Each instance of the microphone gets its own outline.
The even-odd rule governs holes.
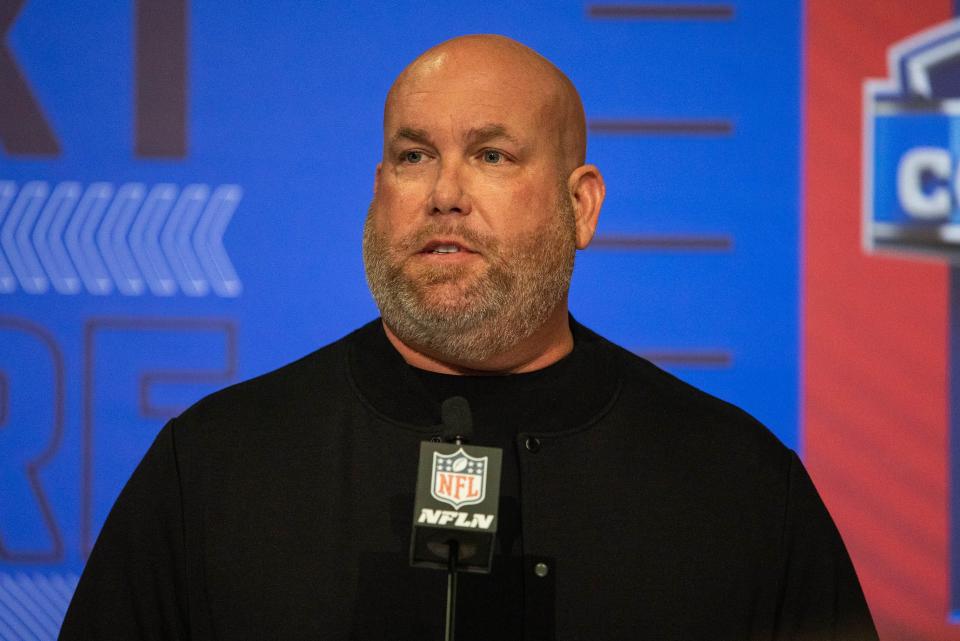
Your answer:
[[[444,441],[458,443],[468,442],[473,436],[473,428],[472,417],[468,401],[464,397],[454,396],[443,401],[441,405],[441,417],[444,428],[442,436]]]
[[[442,435],[446,442],[439,443],[427,441],[421,442],[410,551],[411,566],[485,574],[490,572],[498,520],[502,450],[498,448],[476,446],[467,443],[473,436],[472,417],[468,401],[461,396],[447,398],[441,405]]]

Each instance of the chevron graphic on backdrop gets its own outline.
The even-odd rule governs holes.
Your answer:
[[[0,639],[7,640],[42,641],[55,641],[68,605],[78,581],[78,577],[73,574],[30,574],[18,573],[14,574],[0,573]]]
[[[0,181],[0,294],[15,292],[19,288],[29,294],[44,294],[52,290],[61,294],[107,294],[171,296],[179,292],[191,296],[238,297],[243,287],[224,248],[222,237],[243,195],[239,185],[220,185],[213,189],[205,184],[176,185],[165,183],[149,186],[139,183],[114,184],[106,182],[91,183],[85,188],[78,182],[62,182],[52,186],[47,181],[30,181],[18,188],[13,181]]]

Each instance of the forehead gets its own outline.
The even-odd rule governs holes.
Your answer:
[[[554,131],[551,125],[557,118],[556,91],[545,80],[521,65],[512,68],[497,61],[468,65],[448,58],[440,61],[431,61],[408,70],[398,81],[389,94],[384,113],[385,136],[389,137],[398,127],[411,126],[437,133],[448,130],[456,135],[490,122],[502,123],[513,135],[533,137]]]

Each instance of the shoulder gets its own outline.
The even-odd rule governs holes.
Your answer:
[[[289,416],[309,416],[325,404],[342,397],[349,387],[345,371],[348,346],[355,335],[370,326],[365,326],[340,339],[275,370],[227,387],[201,399],[175,419],[176,424],[187,425],[230,423],[236,425],[247,425],[258,423],[282,424]]]
[[[747,412],[733,404],[720,399],[683,381],[643,358],[583,327],[584,337],[601,345],[619,370],[621,385],[616,411],[623,421],[635,416],[634,423],[650,438],[664,447],[681,451],[691,460],[708,467],[753,469],[782,478],[788,473],[793,453],[764,425]]]

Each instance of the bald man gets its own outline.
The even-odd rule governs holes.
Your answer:
[[[414,367],[450,374],[531,372],[554,363],[572,350],[573,342],[567,312],[567,298],[575,248],[585,248],[593,236],[604,195],[603,179],[595,166],[585,164],[585,125],[582,104],[571,82],[547,60],[515,41],[495,36],[467,36],[447,42],[426,52],[402,73],[389,92],[385,106],[383,158],[376,171],[375,192],[364,235],[364,258],[370,287],[383,316],[386,336],[406,361]]]
[[[566,305],[575,252],[590,244],[605,194],[600,170],[585,162],[585,117],[576,89],[553,64],[518,42],[495,36],[468,36],[445,42],[419,56],[397,79],[385,100],[383,152],[364,231],[363,254],[369,285],[383,318],[280,370],[209,396],[166,425],[119,497],[96,543],[62,628],[61,639],[357,639],[424,640],[442,638],[444,574],[408,567],[418,443],[441,437],[439,403],[452,396],[465,396],[473,409],[476,443],[504,449],[497,547],[491,574],[462,576],[458,612],[458,638],[591,640],[868,640],[877,636],[844,545],[798,458],[743,411],[690,387],[572,321]]]

